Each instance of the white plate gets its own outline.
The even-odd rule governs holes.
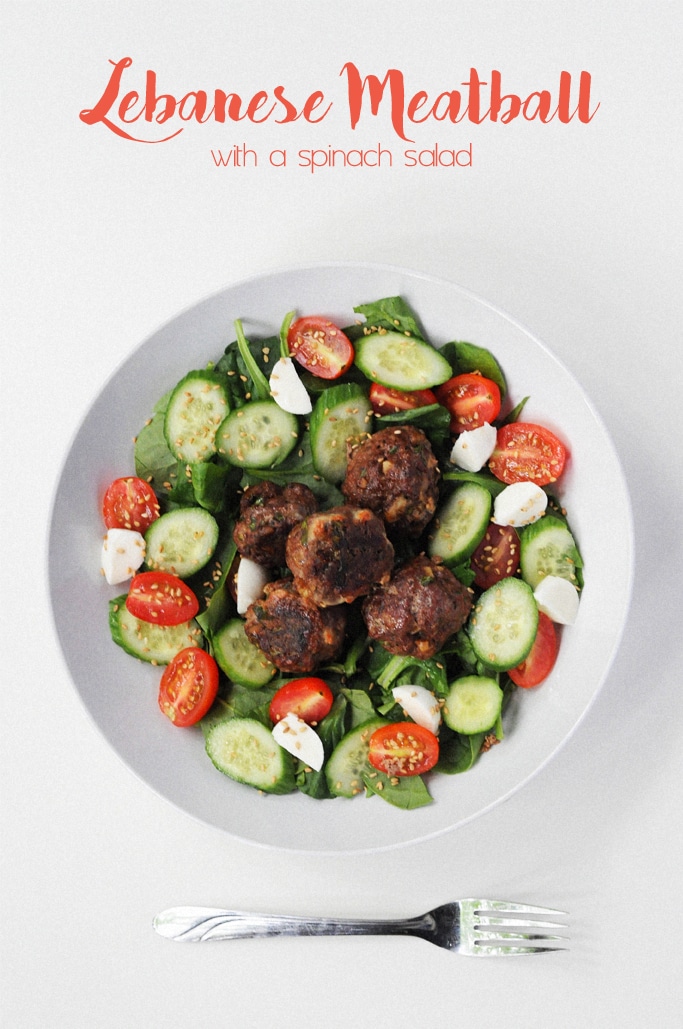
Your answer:
[[[88,412],[68,454],[55,496],[49,547],[49,581],[56,628],[71,676],[83,703],[109,744],[144,782],[187,813],[238,838],[268,847],[314,852],[358,852],[391,848],[438,836],[482,814],[517,790],[547,763],[582,720],[607,675],[625,623],[632,579],[632,530],[629,498],[619,462],[604,426],[577,382],[549,351],[524,328],[486,302],[451,283],[401,269],[369,264],[334,264],[270,273],[233,285],[179,315],[142,344],[108,381]],[[514,401],[530,395],[523,417],[546,424],[571,445],[571,459],[562,481],[562,495],[584,558],[586,583],[576,624],[565,631],[558,662],[550,678],[537,690],[517,692],[508,714],[506,738],[464,775],[432,777],[433,805],[410,812],[399,811],[375,797],[316,801],[302,795],[264,796],[219,774],[205,755],[201,731],[175,729],[156,707],[159,670],[135,661],[111,642],[107,621],[107,600],[124,589],[106,586],[98,570],[102,527],[99,503],[106,485],[115,477],[134,472],[131,439],[150,414],[153,403],[191,368],[217,358],[234,337],[233,320],[241,317],[247,334],[272,335],[288,310],[323,313],[342,325],[354,320],[353,306],[399,293],[415,308],[430,339],[438,345],[457,338],[490,348],[502,363]]]

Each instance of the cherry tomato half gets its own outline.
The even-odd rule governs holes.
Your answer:
[[[107,528],[120,528],[129,529],[144,533],[151,523],[159,517],[160,509],[156,496],[147,482],[134,476],[117,478],[108,486],[103,499],[103,517]]]
[[[210,709],[216,697],[219,683],[219,671],[215,660],[205,651],[196,647],[190,647],[182,650],[175,656],[165,669],[161,679],[158,700],[161,711],[178,727],[186,727],[196,724]]]
[[[463,373],[452,378],[434,389],[438,402],[447,408],[451,415],[451,431],[458,433],[479,427],[486,422],[491,423],[499,416],[501,404],[500,389],[495,382],[477,373]]]
[[[471,556],[470,565],[475,574],[474,582],[481,590],[486,590],[504,578],[515,575],[519,567],[520,553],[519,537],[513,526],[502,526],[495,523],[490,523],[483,538]]]
[[[322,379],[334,379],[340,377],[350,367],[354,360],[355,353],[352,343],[340,328],[322,316],[304,316],[293,321],[288,330],[287,341],[291,356],[308,371]]]
[[[549,675],[555,663],[558,654],[559,644],[554,624],[546,614],[539,611],[539,618],[537,632],[532,648],[526,659],[515,668],[509,670],[508,674],[514,683],[521,687],[528,688],[538,685]]]
[[[289,713],[293,713],[310,725],[315,725],[322,721],[329,712],[332,706],[334,698],[329,686],[323,679],[311,676],[293,680],[280,687],[274,695],[271,701],[269,711],[270,718],[273,723],[277,723]]]
[[[439,745],[437,737],[429,730],[411,722],[390,723],[375,730],[370,737],[368,759],[372,766],[390,776],[410,776],[424,773],[436,765],[439,755]]]
[[[437,400],[435,393],[429,389],[410,391],[404,391],[384,386],[378,383],[373,383],[369,392],[369,398],[374,413],[379,415],[399,412],[436,404]]]
[[[190,620],[196,615],[199,609],[198,599],[189,587],[181,580],[170,573],[153,571],[139,573],[133,577],[126,600],[126,608],[135,617],[143,621],[166,626],[177,625]]]
[[[567,456],[567,451],[563,443],[547,428],[531,423],[515,422],[503,426],[498,430],[496,446],[489,462],[490,471],[500,480],[508,484],[524,481],[530,481],[542,486],[556,481],[562,474]]]

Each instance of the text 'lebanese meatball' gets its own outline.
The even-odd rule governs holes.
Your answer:
[[[285,548],[287,536],[293,527],[318,508],[315,496],[308,486],[295,482],[282,487],[275,483],[266,481],[246,488],[240,503],[240,515],[233,532],[233,539],[241,556],[248,558],[266,567],[276,568],[285,566]]]
[[[394,562],[394,550],[386,535],[384,524],[372,511],[343,505],[325,511],[314,513],[293,529],[287,540],[286,559],[299,592],[321,607],[348,603],[368,593],[375,584],[388,582]]]
[[[472,605],[472,594],[445,566],[433,559],[421,555],[414,558],[396,572],[388,585],[378,588],[364,600],[362,610],[369,635],[392,654],[428,659],[441,649],[449,637],[460,629],[468,618]]]
[[[382,429],[350,449],[346,474],[341,489],[348,503],[371,509],[384,519],[389,531],[417,537],[434,515],[438,498],[438,464],[426,435],[422,430],[410,425]]]
[[[313,671],[322,663],[337,657],[343,644],[346,624],[346,610],[342,608],[319,609],[313,602],[301,596],[290,579],[267,583],[262,598],[252,604],[246,613],[245,632],[252,643],[259,647],[275,666],[283,672],[306,673]]]

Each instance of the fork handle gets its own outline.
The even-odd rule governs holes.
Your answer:
[[[410,935],[429,940],[434,936],[433,920],[427,915],[407,919],[383,920],[335,918],[258,914],[232,910],[197,907],[176,907],[161,912],[154,920],[154,928],[163,937],[177,941],[197,942],[259,937],[286,936],[390,935]]]

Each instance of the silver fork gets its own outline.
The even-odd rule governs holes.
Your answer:
[[[550,934],[547,930],[568,928],[565,923],[549,920],[567,913],[548,908],[508,902],[477,899],[464,899],[440,906],[420,916],[404,919],[374,920],[261,914],[202,907],[176,907],[161,912],[153,921],[154,928],[163,937],[177,941],[196,942],[276,936],[403,935],[415,936],[450,951],[470,956],[508,956],[565,950],[557,944],[567,940],[567,936]]]

